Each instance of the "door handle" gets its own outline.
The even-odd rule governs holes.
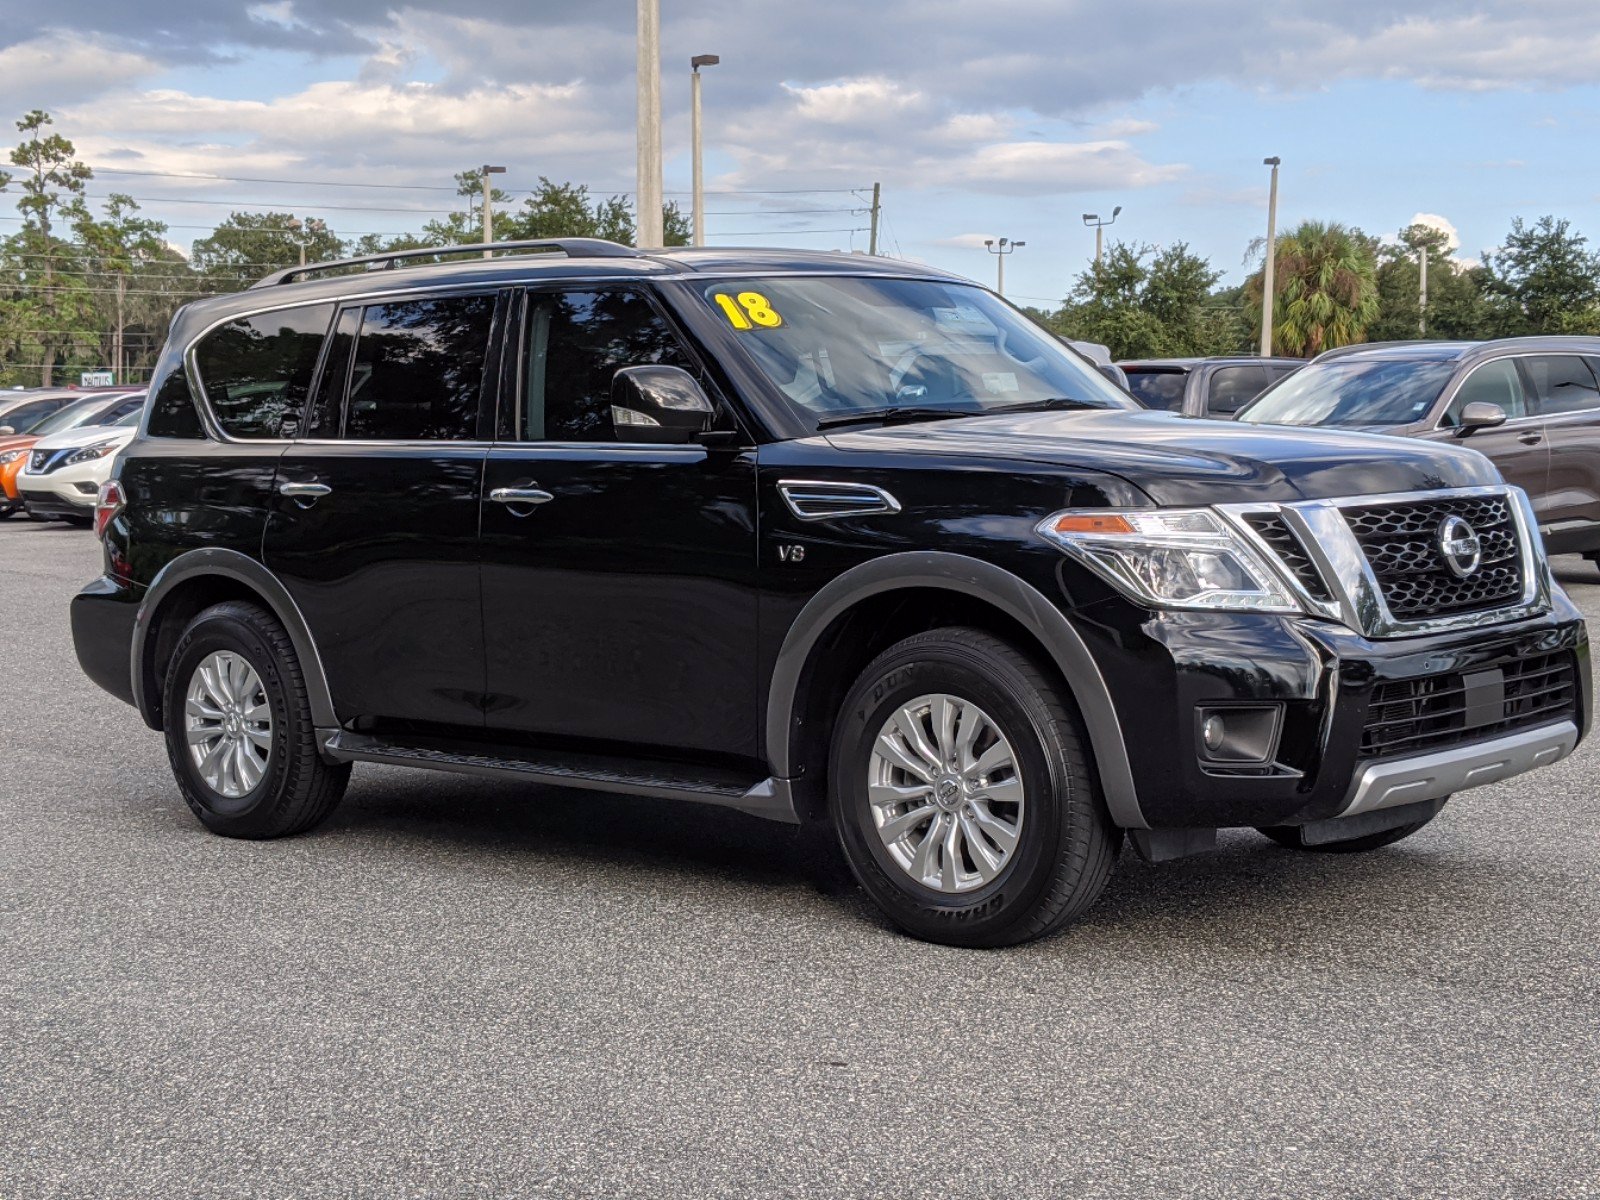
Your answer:
[[[278,489],[281,494],[288,497],[305,498],[318,498],[330,494],[332,490],[330,486],[322,483],[312,482],[285,482],[280,484]]]
[[[1518,441],[1522,444],[1530,446],[1539,444],[1542,440],[1542,434],[1532,431],[1527,431],[1518,435]]]
[[[503,487],[491,490],[488,497],[492,501],[504,504],[526,504],[541,505],[554,499],[553,493],[534,487]]]

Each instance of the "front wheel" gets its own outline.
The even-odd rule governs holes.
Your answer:
[[[350,764],[328,764],[319,754],[304,678],[288,634],[272,615],[253,604],[230,600],[205,609],[192,620],[177,643],[166,677],[164,723],[169,761],[184,798],[195,815],[214,833],[258,840],[305,832],[325,819],[343,795],[350,773]]]
[[[845,856],[862,887],[897,926],[920,938],[957,946],[996,948],[1052,933],[1087,909],[1105,886],[1121,841],[1105,810],[1077,711],[1061,683],[1008,642],[976,629],[952,628],[914,635],[889,648],[868,666],[852,688],[836,723],[830,767],[831,814]]]

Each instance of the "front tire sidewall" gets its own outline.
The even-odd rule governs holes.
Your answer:
[[[291,710],[280,664],[272,647],[249,623],[232,614],[214,611],[200,614],[181,637],[167,675],[164,708],[168,757],[185,800],[196,816],[212,831],[236,837],[272,837],[276,809],[286,795],[290,764],[287,750],[294,714]],[[225,797],[213,790],[201,775],[187,744],[185,713],[187,690],[195,670],[208,656],[219,651],[231,652],[247,660],[262,682],[272,719],[272,742],[265,773],[256,787],[239,798]]]
[[[839,718],[831,767],[833,818],[842,848],[860,884],[897,924],[919,937],[958,944],[982,945],[1004,940],[1001,932],[1031,912],[1048,888],[1062,838],[1062,803],[1072,803],[1072,782],[1061,768],[1061,756],[1046,752],[1043,732],[1050,724],[1031,689],[990,668],[964,646],[925,646],[895,662],[882,659],[853,689]],[[1019,842],[1010,860],[993,881],[965,893],[942,893],[916,883],[890,855],[876,831],[867,796],[870,752],[880,729],[897,707],[923,694],[945,692],[978,705],[1002,728],[1016,756],[1027,799]]]

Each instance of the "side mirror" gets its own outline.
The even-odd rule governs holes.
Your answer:
[[[1458,436],[1464,437],[1478,429],[1493,428],[1503,425],[1508,419],[1505,410],[1498,404],[1487,402],[1473,402],[1466,405],[1461,412]]]
[[[0,425],[0,436],[13,435],[17,431],[10,425]]]
[[[1122,369],[1113,363],[1096,364],[1096,370],[1121,390],[1125,392],[1130,391],[1126,375]]]
[[[619,369],[614,375],[611,386],[612,422],[617,439],[622,442],[658,444],[689,444],[711,429],[715,408],[696,379],[682,368],[659,365],[642,365]]]

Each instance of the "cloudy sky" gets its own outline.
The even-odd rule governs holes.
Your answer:
[[[1056,301],[1094,248],[1080,215],[1124,206],[1113,235],[1160,245],[1183,239],[1237,279],[1247,244],[1265,228],[1266,155],[1283,157],[1280,222],[1318,216],[1389,234],[1426,212],[1458,231],[1465,258],[1497,244],[1513,216],[1555,212],[1599,238],[1600,7],[1595,0],[1025,0],[662,0],[667,189],[688,189],[687,59],[697,52],[723,56],[705,77],[711,242],[864,249],[866,194],[883,183],[886,249],[991,281],[984,236],[1026,240],[1008,266],[1008,293],[1027,300]],[[158,6],[115,0],[8,1],[0,28],[0,114],[45,106],[98,174],[90,193],[131,192],[185,244],[234,208],[286,208],[323,217],[340,233],[401,231],[453,206],[452,172],[487,160],[508,165],[507,190],[527,189],[541,174],[613,193],[633,188],[634,6],[631,0],[434,0],[394,5],[381,0],[165,0]]]

